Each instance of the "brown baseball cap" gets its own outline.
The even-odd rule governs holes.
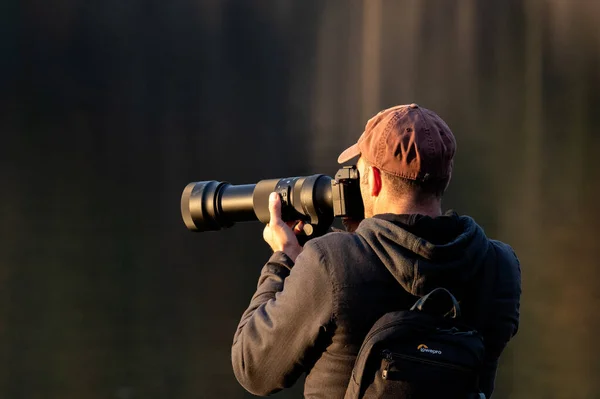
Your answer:
[[[342,152],[338,158],[338,163],[345,163],[360,154],[368,163],[384,172],[412,180],[444,179],[450,176],[453,165],[453,159],[456,149],[456,141],[453,134],[448,126],[437,114],[430,110],[413,103],[408,105],[400,105],[381,111],[367,122],[365,130],[356,143]]]

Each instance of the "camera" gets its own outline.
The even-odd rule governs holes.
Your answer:
[[[266,224],[270,219],[268,204],[268,199],[271,192],[279,193],[282,203],[282,220],[287,221],[301,220],[305,222],[305,234],[312,238],[323,234],[328,231],[335,217],[346,217],[357,220],[364,219],[364,209],[360,191],[359,174],[355,165],[339,168],[334,178],[321,174],[306,176],[262,180],[255,184],[233,185],[227,182],[209,181],[193,182],[188,184],[183,191],[181,198],[181,212],[183,220],[189,230],[199,232],[214,231],[233,226],[235,223],[258,220]]]

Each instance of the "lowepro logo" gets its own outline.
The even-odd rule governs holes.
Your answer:
[[[421,352],[422,353],[428,353],[437,355],[441,355],[443,351],[434,349],[429,349],[427,345],[423,344],[419,344],[421,345],[418,345],[417,350]]]

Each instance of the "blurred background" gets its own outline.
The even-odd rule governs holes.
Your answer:
[[[444,206],[475,217],[489,236],[511,243],[522,261],[523,283],[521,329],[503,355],[494,398],[600,398],[600,316],[598,227],[600,91],[600,2],[592,0],[388,0],[340,1],[331,0],[273,1],[216,0],[40,1],[1,2],[0,18],[0,397],[12,399],[249,398],[232,375],[229,349],[237,323],[256,286],[259,271],[269,255],[260,223],[246,223],[222,232],[195,234],[187,231],[180,217],[180,195],[188,181],[225,180],[239,185],[263,179],[320,173],[335,174],[337,154],[357,139],[369,117],[385,107],[414,102],[437,111],[453,129],[459,143],[454,175]],[[281,398],[301,397],[301,380],[293,390],[276,395]]]

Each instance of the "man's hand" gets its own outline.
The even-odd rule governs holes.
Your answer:
[[[296,236],[303,231],[304,223],[301,221],[289,222],[286,224],[281,217],[281,200],[278,194],[271,193],[269,199],[269,204],[270,220],[263,232],[263,238],[269,245],[274,252],[281,251],[285,253],[294,263],[297,257],[303,249],[300,245]]]

